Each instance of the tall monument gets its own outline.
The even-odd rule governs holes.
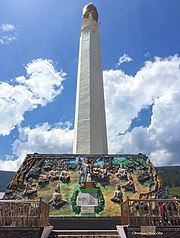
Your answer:
[[[76,99],[75,126],[73,150],[74,154],[108,154],[107,143],[107,139],[106,124],[105,113],[104,96],[103,85],[102,66],[101,59],[100,42],[98,24],[98,14],[97,10],[93,4],[89,3],[83,8],[82,21],[79,55],[78,72]]]

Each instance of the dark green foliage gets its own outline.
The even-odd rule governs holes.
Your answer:
[[[98,206],[95,207],[95,213],[98,213],[104,210],[105,200],[103,194],[100,189],[98,191],[97,189],[98,199]]]
[[[168,166],[166,167],[157,167],[157,168],[159,175],[163,182],[166,186],[175,187],[180,187],[180,166]]]
[[[81,210],[81,207],[79,206],[77,206],[77,198],[79,191],[80,190],[75,190],[71,198],[71,202],[72,208],[75,213],[76,214],[80,214]]]

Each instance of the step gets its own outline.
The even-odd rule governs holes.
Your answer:
[[[120,238],[119,234],[118,234],[117,230],[53,230],[51,233],[50,238],[69,238],[102,238]]]

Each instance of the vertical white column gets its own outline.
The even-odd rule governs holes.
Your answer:
[[[108,154],[107,145],[107,141],[106,124],[105,115],[104,96],[103,85],[102,68],[100,46],[98,23],[94,20],[90,14],[90,18],[83,19],[80,41],[79,57],[78,72],[78,76],[76,98],[76,107],[75,120],[74,135],[73,154]]]

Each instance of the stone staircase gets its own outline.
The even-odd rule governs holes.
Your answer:
[[[53,230],[50,235],[49,238],[120,238],[119,234],[118,234],[117,230]]]

